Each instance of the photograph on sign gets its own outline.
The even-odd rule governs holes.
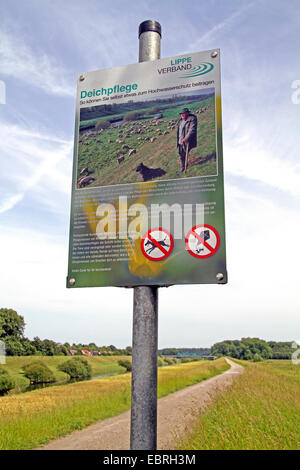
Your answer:
[[[98,106],[81,109],[80,114],[79,142],[77,172],[77,187],[82,188],[88,185],[92,187],[157,180],[175,179],[184,177],[213,175],[217,175],[215,121],[215,92],[213,88],[199,90],[178,94],[171,94],[156,98],[134,102],[130,99],[125,103]],[[185,137],[187,142],[181,143]]]
[[[67,287],[158,285],[200,283],[227,283],[226,260],[222,136],[220,68],[220,52],[215,50],[195,53],[81,74],[78,80],[76,111],[68,274]]]

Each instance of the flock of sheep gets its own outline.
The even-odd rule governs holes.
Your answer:
[[[123,162],[127,156],[129,157],[136,153],[137,149],[131,148],[125,143],[125,139],[127,139],[134,134],[138,135],[137,140],[141,142],[147,142],[154,143],[159,136],[169,134],[170,130],[175,129],[177,120],[170,120],[167,125],[168,130],[163,131],[159,126],[160,124],[167,123],[167,121],[162,119],[154,119],[143,124],[139,121],[135,121],[129,124],[122,124],[118,126],[118,137],[115,142],[123,145],[118,152],[122,154],[116,156],[116,157],[119,164]],[[153,132],[157,132],[151,136],[147,135],[144,136],[144,134],[148,134]],[[109,140],[109,144],[113,142],[112,140]],[[128,152],[126,156],[125,151]]]

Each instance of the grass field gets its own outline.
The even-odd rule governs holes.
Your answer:
[[[216,399],[205,413],[199,417],[194,428],[191,433],[178,443],[178,449],[201,450],[264,450],[300,449],[300,366],[294,365],[289,361],[269,361],[256,364],[238,361],[246,366],[244,372],[233,384],[231,388]]]
[[[85,427],[95,421],[116,415],[130,408],[131,380],[131,374],[127,373],[118,376],[53,387],[21,394],[17,394],[0,398],[0,449],[29,449],[34,448],[55,438]],[[161,397],[190,385],[194,384],[220,373],[229,367],[223,358],[213,362],[209,361],[201,361],[161,368],[158,372],[158,396]]]
[[[29,380],[23,374],[22,367],[35,361],[41,361],[47,365],[50,368],[58,382],[68,380],[69,376],[63,372],[57,370],[58,365],[70,359],[70,356],[12,356],[14,357],[6,356],[6,365],[2,365],[3,368],[7,370],[16,383],[16,388],[11,392],[13,393],[29,385]],[[105,375],[122,373],[126,370],[122,367],[117,362],[121,359],[132,359],[127,356],[91,357],[85,356],[92,369],[92,376]]]
[[[179,176],[175,173],[181,168],[176,142],[176,123],[180,117],[179,112],[182,108],[181,104],[163,111],[163,118],[158,124],[154,122],[151,115],[137,121],[131,121],[122,124],[120,128],[112,127],[102,131],[94,131],[83,134],[80,138],[78,157],[77,179],[79,179],[80,171],[87,166],[94,180],[89,186],[109,185],[143,181],[142,176],[136,171],[136,167],[141,163],[151,168],[161,168],[167,173],[158,179],[172,179],[187,176],[198,176],[215,175],[217,171],[216,157],[212,155],[216,152],[215,123],[215,109],[214,96],[199,102],[194,102],[188,105],[192,113],[202,108],[207,108],[203,113],[197,114],[198,122],[198,146],[191,150],[189,160],[190,165],[186,173]],[[118,164],[118,157],[124,155],[125,160]],[[136,153],[129,156],[129,149],[135,149]],[[146,140],[155,137],[154,143]]]

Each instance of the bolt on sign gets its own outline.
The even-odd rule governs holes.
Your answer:
[[[160,285],[202,283],[227,283],[225,236],[220,73],[220,50],[213,50],[91,72],[79,75],[77,93],[68,273],[67,287]]]

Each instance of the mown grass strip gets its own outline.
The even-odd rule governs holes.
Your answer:
[[[35,448],[53,439],[83,428],[92,423],[118,414],[130,408],[131,390],[131,374],[75,383],[70,385],[53,387],[22,394],[4,397],[0,398],[0,449],[28,449]],[[212,363],[208,361],[195,362],[166,367],[158,371],[158,397],[164,396],[175,391],[194,384],[220,373],[229,367],[223,358]]]
[[[269,361],[259,364],[248,363],[242,375],[236,379],[231,388],[216,398],[206,412],[199,416],[192,432],[184,437],[177,445],[177,449],[202,450],[269,450],[300,449],[300,429],[299,425],[300,409],[300,389],[299,385],[300,367],[292,364],[287,361]]]

